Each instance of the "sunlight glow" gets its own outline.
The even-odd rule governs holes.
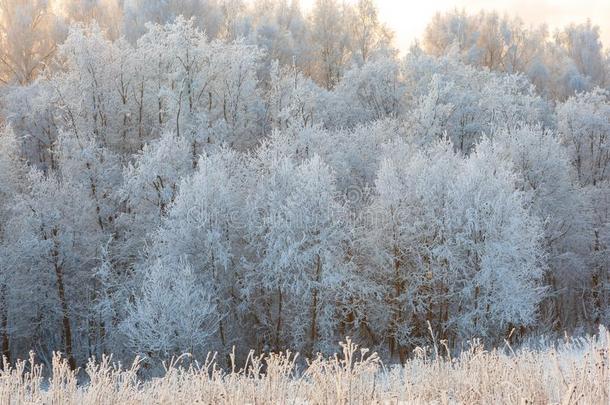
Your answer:
[[[450,10],[454,8],[463,9],[470,13],[475,13],[481,10],[495,10],[501,13],[507,13],[512,16],[517,15],[527,24],[539,25],[545,22],[548,26],[551,33],[558,28],[571,23],[581,23],[589,19],[595,24],[600,26],[602,42],[610,44],[610,28],[606,26],[610,20],[610,0],[556,0],[552,1],[538,0],[437,0],[421,1],[399,0],[377,0],[381,20],[387,24],[396,34],[395,44],[404,53],[416,39],[420,39],[427,24],[436,12]],[[316,0],[301,0],[302,7],[309,8],[314,4]],[[346,0],[351,3],[357,0]]]

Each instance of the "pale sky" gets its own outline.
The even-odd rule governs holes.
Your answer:
[[[403,52],[408,49],[414,39],[421,37],[426,26],[435,12],[451,10],[455,8],[464,9],[470,13],[476,13],[482,9],[489,10],[496,10],[502,14],[506,12],[510,15],[518,15],[527,24],[534,24],[547,23],[551,33],[556,29],[572,22],[581,23],[590,18],[593,23],[600,26],[602,39],[607,49],[610,45],[610,0],[413,0],[377,0],[381,20],[394,30],[396,37],[396,44]],[[313,4],[314,0],[301,0],[302,6],[307,7]]]

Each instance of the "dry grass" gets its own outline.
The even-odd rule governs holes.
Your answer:
[[[319,358],[312,361],[302,373],[297,372],[296,356],[289,353],[264,357],[250,356],[245,368],[225,372],[216,365],[213,356],[199,366],[180,367],[178,361],[167,365],[164,377],[142,381],[139,377],[139,361],[126,370],[105,358],[99,364],[91,360],[85,370],[90,382],[80,385],[65,361],[58,356],[54,357],[51,378],[44,378],[42,366],[35,364],[33,358],[26,362],[20,362],[13,368],[0,373],[0,404],[183,404],[199,403],[204,404],[305,404],[349,404],[353,403],[396,404],[400,403],[529,404],[610,404],[610,381],[609,334],[603,327],[598,336],[586,339],[567,340],[559,346],[536,350],[522,349],[515,353],[508,346],[501,350],[486,351],[476,343],[456,358],[436,355],[438,348],[416,350],[415,356],[402,367],[386,368],[375,354],[358,348],[348,340],[341,355],[326,359]]]

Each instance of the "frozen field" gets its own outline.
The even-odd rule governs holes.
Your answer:
[[[334,358],[314,360],[301,372],[297,371],[298,356],[288,355],[263,357],[251,356],[246,367],[224,373],[212,360],[196,367],[167,366],[164,377],[141,381],[139,365],[123,368],[106,360],[99,363],[90,362],[86,369],[89,383],[79,383],[66,362],[57,357],[53,363],[53,376],[47,380],[41,367],[36,365],[30,373],[30,363],[20,363],[11,371],[0,374],[0,403],[91,404],[173,403],[225,404],[264,403],[289,404],[407,403],[528,404],[608,404],[610,384],[608,340],[610,334],[602,328],[598,337],[565,341],[539,350],[521,349],[514,352],[508,346],[501,350],[486,351],[476,344],[455,358],[442,354],[442,348],[416,349],[415,356],[402,367],[385,367],[374,353],[370,353],[349,342],[343,346],[343,353]]]

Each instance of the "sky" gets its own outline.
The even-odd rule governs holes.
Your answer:
[[[512,16],[517,15],[527,24],[538,25],[542,23],[547,23],[551,33],[556,29],[572,22],[581,23],[590,18],[593,23],[600,26],[603,44],[610,45],[610,0],[464,0],[377,0],[381,20],[387,24],[396,34],[396,44],[404,53],[416,38],[421,38],[426,25],[437,11],[447,11],[455,8],[464,9],[470,13],[475,13],[481,10],[495,10],[501,13],[507,13]],[[301,4],[309,8],[316,0],[301,0]]]

